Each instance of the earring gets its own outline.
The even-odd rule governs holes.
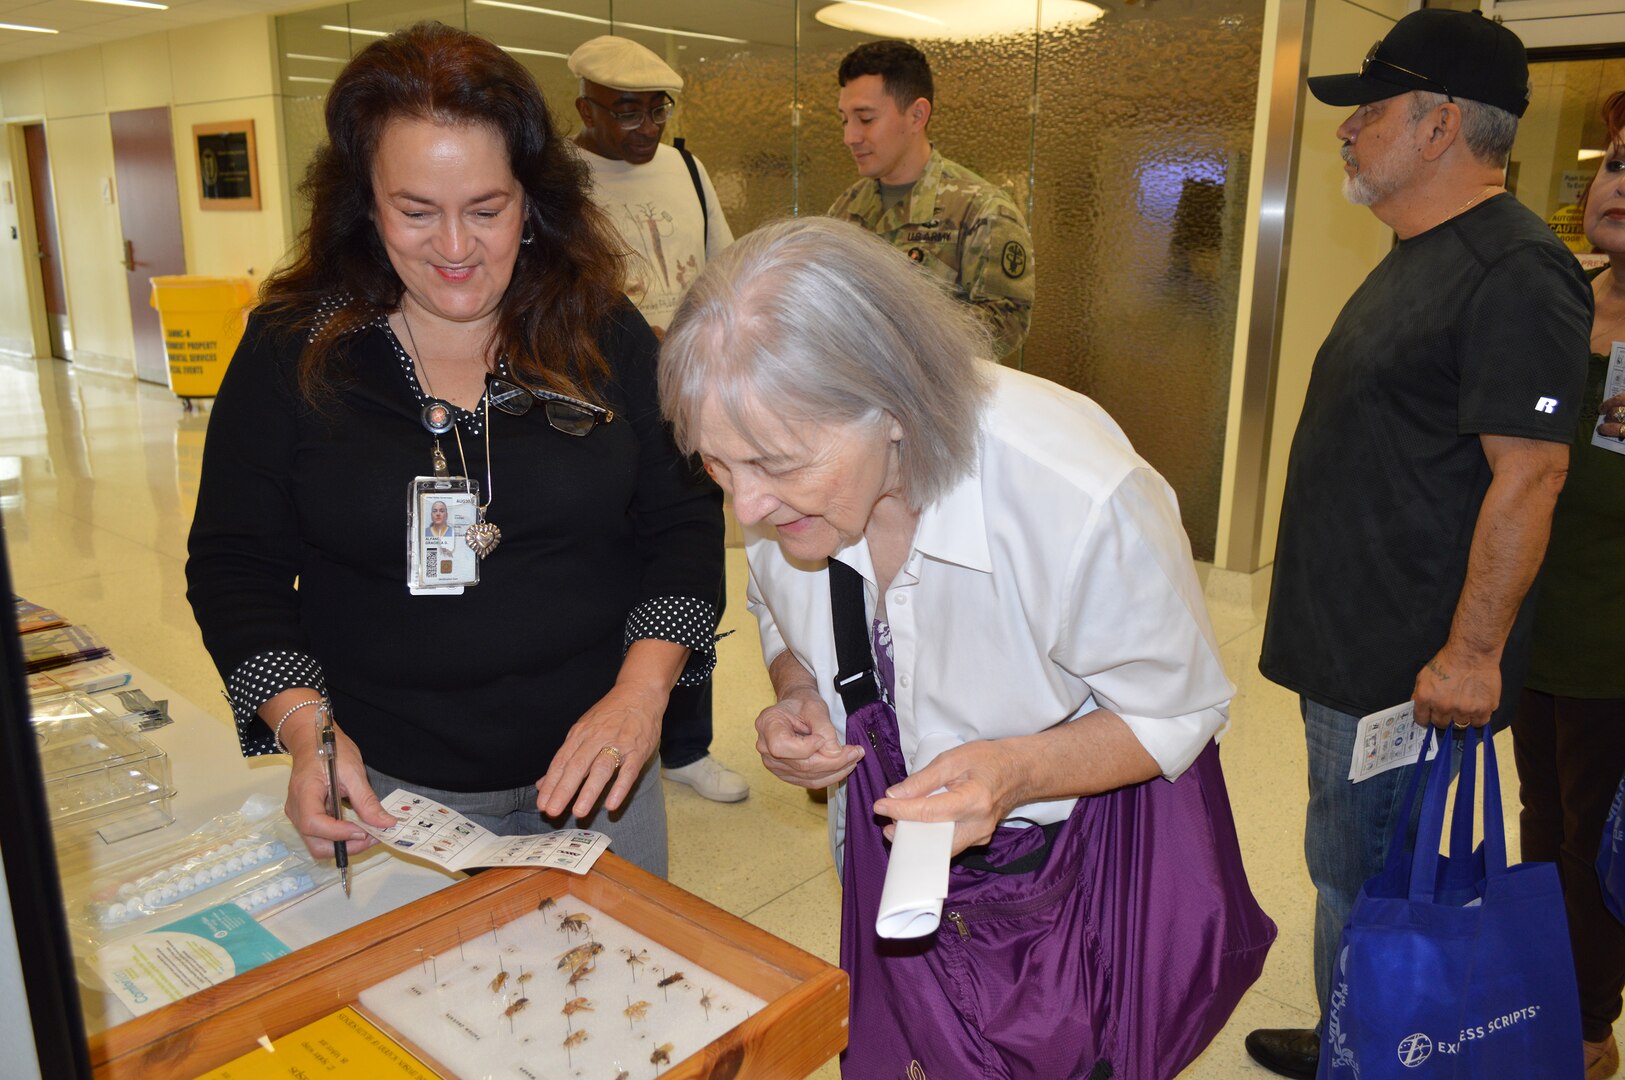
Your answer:
[[[534,233],[522,236],[520,241],[521,245],[528,246],[532,244],[535,238]]]

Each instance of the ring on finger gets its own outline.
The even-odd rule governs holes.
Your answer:
[[[608,755],[612,757],[615,769],[619,769],[623,760],[623,754],[619,749],[610,744],[605,744],[599,751],[600,755]]]

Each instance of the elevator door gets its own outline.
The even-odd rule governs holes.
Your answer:
[[[138,379],[166,384],[168,375],[164,337],[155,311],[150,305],[152,276],[186,273],[169,108],[159,107],[109,113],[129,297]]]
[[[32,196],[38,265],[41,276],[48,328],[49,346],[52,356],[68,360],[70,348],[64,285],[58,245],[57,219],[49,158],[43,124],[30,124],[23,128]]]

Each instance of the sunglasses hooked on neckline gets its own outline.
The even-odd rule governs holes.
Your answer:
[[[526,388],[489,372],[486,377],[487,396],[491,407],[508,414],[517,416],[526,414],[539,401],[550,426],[561,433],[576,437],[586,437],[600,424],[609,424],[614,418],[614,412],[593,404],[550,391]]]

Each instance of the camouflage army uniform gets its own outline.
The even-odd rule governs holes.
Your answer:
[[[879,182],[865,177],[846,190],[831,207],[827,215],[856,223],[886,239],[931,273],[953,283],[960,298],[979,309],[995,334],[995,350],[1001,357],[1016,352],[1027,333],[1034,294],[1034,274],[1030,237],[1021,211],[1006,192],[934,150],[906,202],[883,214]]]

